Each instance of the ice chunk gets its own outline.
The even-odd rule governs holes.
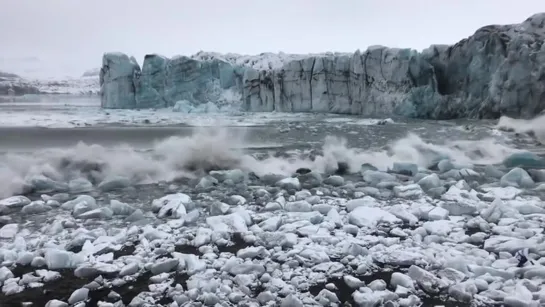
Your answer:
[[[76,206],[77,205],[83,206],[94,207],[96,208],[96,200],[92,197],[88,195],[81,195],[76,198],[76,199],[69,201],[66,202],[62,204],[61,208],[65,210],[73,210]]]
[[[437,174],[434,173],[426,176],[419,180],[418,183],[422,188],[425,191],[429,190],[433,188],[436,188],[441,186],[441,181]]]
[[[437,165],[438,170],[442,173],[449,171],[455,168],[455,165],[448,159],[444,159],[440,161],[439,162]]]
[[[30,199],[24,196],[14,196],[0,200],[0,213],[2,212],[2,208],[11,208],[22,207],[31,203]]]
[[[487,165],[485,168],[485,175],[490,177],[493,178],[499,179],[505,174],[496,167],[491,165]]]
[[[356,291],[351,295],[358,306],[379,306],[383,302],[392,301],[398,299],[398,295],[394,293],[387,290],[379,291],[373,291],[369,288],[362,287],[359,291]]]
[[[0,267],[0,284],[4,282],[9,279],[14,277],[14,274],[6,267]]]
[[[435,207],[435,208],[431,210],[428,214],[428,218],[431,220],[442,220],[447,219],[447,218],[449,215],[449,211],[443,208],[439,207]]]
[[[394,287],[401,286],[405,288],[412,289],[414,289],[414,284],[412,279],[408,275],[398,272],[394,272],[393,274],[392,272],[390,284]]]
[[[493,199],[498,198],[505,200],[513,199],[518,195],[522,193],[523,191],[517,188],[513,187],[483,187],[482,189],[487,192],[485,196],[493,198]]]
[[[342,186],[344,183],[345,182],[343,177],[337,175],[333,175],[323,180],[324,185],[325,184],[335,186]]]
[[[534,182],[528,173],[524,170],[520,168],[515,168],[506,174],[501,178],[501,185],[504,187],[512,186],[514,187],[529,188],[534,186]]]
[[[474,283],[468,282],[467,281],[461,283],[450,286],[448,290],[448,294],[457,301],[462,302],[470,303],[473,298],[473,297],[478,291],[478,290]]]
[[[311,206],[307,201],[301,200],[303,201],[290,202],[286,203],[285,206],[285,210],[291,212],[310,212],[311,210]]]
[[[207,189],[212,187],[218,184],[219,182],[217,179],[211,176],[206,176],[202,178],[201,178],[195,188],[200,189]]]
[[[437,220],[435,221],[429,221],[424,223],[423,226],[429,234],[433,234],[441,236],[446,236],[452,231],[453,227],[452,223],[450,221],[446,220]]]
[[[210,203],[209,211],[211,216],[217,215],[221,215],[225,214],[230,210],[230,206],[228,204],[221,202],[216,201],[211,204]]]
[[[88,180],[84,178],[80,178],[69,181],[68,186],[69,189],[71,193],[79,193],[88,192],[92,190],[93,190],[93,184]]]
[[[162,218],[165,217],[170,216],[173,218],[182,218],[187,214],[185,206],[191,203],[191,199],[188,195],[181,193],[171,194],[155,200],[152,202],[152,206],[153,210],[158,211],[158,216]]]
[[[518,213],[517,210],[508,206],[500,199],[496,198],[490,206],[481,211],[481,217],[488,222],[496,223],[503,217],[516,217]]]
[[[417,174],[418,172],[418,165],[417,165],[413,163],[405,163],[395,162],[392,167],[391,172],[409,176],[413,176]]]
[[[133,207],[125,203],[112,199],[110,202],[110,208],[112,211],[114,215],[118,215],[127,216],[131,215],[136,209]]]
[[[128,178],[120,176],[108,176],[110,177],[106,177],[103,181],[98,184],[98,188],[102,191],[106,192],[118,189],[121,189],[130,186],[130,181]]]
[[[377,203],[375,199],[371,197],[367,196],[364,197],[359,199],[353,199],[348,201],[345,205],[348,212],[352,212],[355,209],[359,207],[372,207],[377,205]]]
[[[515,167],[527,169],[530,168],[545,168],[545,160],[533,153],[529,152],[518,152],[512,154],[506,158],[503,162],[504,165],[509,168],[513,168]]]
[[[367,227],[371,228],[375,226],[380,223],[397,223],[402,221],[392,214],[382,209],[373,207],[358,207],[348,214],[349,222],[354,225],[361,227]]]
[[[138,272],[140,268],[137,262],[131,262],[126,265],[119,271],[119,275],[122,276],[132,275]]]
[[[153,264],[150,269],[150,270],[154,275],[166,272],[170,272],[173,269],[177,267],[179,263],[179,259],[167,259],[159,261],[158,261]]]
[[[68,307],[69,305],[68,303],[55,299],[48,301],[45,306],[46,307]]]
[[[484,250],[498,253],[503,251],[512,253],[513,254],[520,250],[527,248],[532,249],[536,247],[539,243],[538,239],[533,238],[527,239],[523,239],[511,237],[503,236],[493,236],[484,241]]]
[[[401,220],[409,224],[410,225],[415,225],[418,221],[419,219],[412,213],[408,211],[400,205],[393,205],[389,210],[389,212]]]
[[[298,178],[294,177],[287,177],[289,178],[285,178],[277,182],[276,185],[284,189],[291,189],[300,190],[301,188],[301,184]]]
[[[437,293],[448,286],[444,280],[440,279],[429,272],[419,267],[412,265],[409,269],[407,275],[412,279],[417,282],[417,283],[422,289],[428,293]]]
[[[214,232],[244,232],[248,231],[246,221],[240,214],[236,213],[232,213],[232,214],[220,216],[214,216],[206,218],[206,223],[212,228]]]
[[[79,202],[73,206],[72,214],[73,216],[78,218],[79,217],[86,212],[94,210],[99,208],[93,198],[93,201],[85,201]]]
[[[510,306],[537,306],[537,304],[532,304],[533,297],[532,292],[527,289],[523,284],[519,282],[519,283],[516,284],[514,294],[510,296],[505,296],[504,301],[505,305]]]
[[[89,289],[85,288],[81,288],[76,290],[69,296],[68,302],[69,304],[73,304],[87,300],[89,292]]]
[[[54,270],[59,269],[74,268],[78,265],[84,261],[83,256],[66,251],[59,250],[53,249],[48,249],[45,253],[45,257],[46,263],[48,268]]]
[[[40,200],[38,201],[34,201],[29,204],[25,206],[21,209],[21,213],[26,214],[37,214],[46,212],[52,209],[52,208],[44,203],[45,202]]]
[[[399,185],[394,187],[393,189],[394,195],[395,195],[400,198],[420,198],[423,194],[423,192],[421,188],[418,184],[411,184],[407,185]]]
[[[77,218],[84,219],[108,219],[112,217],[113,216],[113,212],[110,208],[106,207],[101,207],[103,208],[100,208],[89,210],[77,215]]]
[[[390,174],[378,171],[369,170],[365,170],[362,174],[364,181],[368,182],[372,184],[376,184],[380,182],[389,181],[395,181],[396,177]]]
[[[242,182],[246,179],[246,175],[242,170],[238,169],[233,169],[233,170],[211,171],[209,174],[213,177],[217,179],[218,181],[223,182],[227,180],[231,180],[234,183],[238,183]]]
[[[37,175],[29,178],[29,183],[32,187],[34,190],[41,191],[65,191],[68,189],[68,185],[64,183],[58,182],[47,177],[43,175]]]
[[[356,289],[362,287],[365,283],[359,279],[353,276],[349,275],[345,275],[344,274],[343,279],[346,285],[352,289]]]
[[[280,305],[280,307],[304,307],[304,305],[299,298],[292,294],[287,295],[282,301]]]
[[[19,225],[14,223],[10,224],[7,224],[1,227],[0,230],[0,238],[3,239],[11,239],[15,238],[16,235],[19,230]]]

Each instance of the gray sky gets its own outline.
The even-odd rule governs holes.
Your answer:
[[[310,0],[64,0],[0,0],[0,31],[3,35],[0,50],[0,69],[20,73],[53,75],[66,74],[80,75],[84,70],[100,66],[102,53],[106,51],[121,51],[133,55],[141,62],[145,53],[158,53],[168,56],[196,53],[200,50],[249,54],[268,52],[304,53],[332,51],[350,52],[373,45],[422,49],[433,43],[453,43],[474,33],[477,28],[490,24],[518,23],[535,13],[545,11],[545,0]],[[24,57],[37,57],[32,62]]]

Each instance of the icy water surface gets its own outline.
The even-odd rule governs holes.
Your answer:
[[[543,146],[530,135],[498,131],[494,122],[470,121],[451,122],[369,119],[334,115],[282,114],[180,115],[167,110],[147,111],[99,111],[94,103],[79,105],[43,104],[32,114],[23,103],[0,106],[0,110],[9,111],[16,126],[4,121],[0,128],[0,239],[0,306],[185,306],[538,306],[545,303],[544,271],[545,171],[541,170]],[[515,168],[504,160],[527,150],[536,154]]]
[[[161,127],[140,125],[129,127],[107,126],[46,129],[39,127],[0,127],[1,135],[0,149],[5,152],[12,150],[36,150],[51,147],[68,147],[73,146],[80,142],[105,146],[117,146],[121,144],[126,144],[139,149],[148,149],[152,147],[153,143],[172,136],[186,137],[192,135],[196,131],[208,130],[213,131],[223,130],[233,136],[244,136],[244,142],[250,146],[262,143],[279,144],[300,149],[312,147],[323,143],[326,136],[333,136],[346,138],[350,146],[364,149],[379,148],[404,137],[410,132],[417,134],[425,140],[443,143],[449,139],[456,140],[478,140],[491,137],[491,131],[487,123],[470,123],[466,127],[448,122],[426,122],[422,121],[400,122],[384,125],[361,125],[351,122],[354,118],[346,117],[341,121],[325,122],[319,119],[310,118],[305,120],[283,121],[275,121],[257,126],[250,126],[222,125],[199,128],[188,126],[167,126]]]

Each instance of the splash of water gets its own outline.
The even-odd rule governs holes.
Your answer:
[[[456,141],[441,145],[426,142],[414,133],[393,142],[386,149],[372,150],[349,147],[345,139],[327,136],[319,153],[311,157],[300,151],[289,157],[278,157],[272,154],[264,158],[257,158],[245,151],[249,144],[245,141],[245,134],[240,129],[234,132],[224,128],[199,130],[187,137],[172,137],[156,142],[151,150],[139,151],[127,145],[123,145],[112,148],[82,143],[68,149],[49,149],[29,154],[18,154],[8,153],[0,158],[0,181],[4,183],[0,188],[0,196],[4,197],[22,193],[26,184],[33,176],[43,176],[59,182],[66,182],[72,179],[84,177],[96,184],[111,176],[122,176],[128,178],[135,184],[151,183],[161,181],[170,181],[183,177],[194,178],[203,175],[213,169],[226,169],[239,168],[260,176],[271,173],[290,176],[299,168],[305,167],[323,173],[329,173],[336,170],[340,161],[346,163],[352,172],[359,172],[362,163],[369,163],[382,170],[387,170],[395,162],[411,162],[423,167],[427,167],[446,157],[460,164],[494,164],[499,163],[515,150],[498,143],[491,139],[476,141]]]
[[[541,115],[529,120],[511,118],[506,116],[502,116],[497,123],[496,128],[506,131],[510,131],[518,133],[523,133],[532,135],[541,143],[545,143],[545,115]]]

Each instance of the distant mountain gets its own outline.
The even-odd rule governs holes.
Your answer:
[[[12,73],[8,73],[6,72],[0,71],[0,78],[21,78],[17,75]]]
[[[79,78],[55,78],[31,79],[23,78],[16,74],[2,71],[0,71],[0,96],[20,96],[32,94],[43,94],[86,95],[97,95],[99,92],[99,81],[98,74]]]
[[[82,77],[99,77],[100,72],[101,68],[96,68],[88,70],[83,73]]]
[[[0,71],[0,96],[19,96],[29,94],[37,94],[40,92],[38,88],[25,81],[22,78],[15,74],[6,72]]]

